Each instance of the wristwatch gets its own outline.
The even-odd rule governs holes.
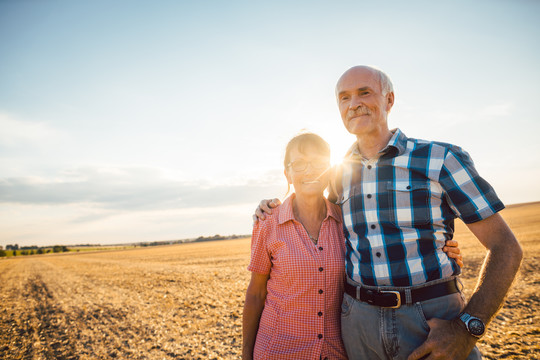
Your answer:
[[[471,335],[477,338],[481,338],[485,332],[485,325],[482,320],[467,313],[460,313],[458,316],[459,320],[460,320],[464,323],[467,330]]]

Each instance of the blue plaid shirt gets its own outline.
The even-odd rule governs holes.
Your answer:
[[[349,278],[365,285],[380,286],[410,286],[460,274],[460,267],[442,251],[445,241],[453,237],[455,217],[459,217],[466,223],[472,223],[486,218],[503,209],[503,205],[490,185],[478,175],[472,160],[464,150],[454,145],[408,138],[397,128],[388,144],[375,159],[367,160],[360,155],[356,143],[348,152],[342,166],[342,177],[338,184],[338,201],[342,206],[346,244],[346,272]]]

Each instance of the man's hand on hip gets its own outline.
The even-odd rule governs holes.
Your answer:
[[[443,251],[446,252],[449,257],[454,259],[458,265],[462,268],[463,268],[464,264],[463,265],[463,260],[459,246],[457,241],[455,240],[447,240],[444,247],[443,246]]]
[[[412,360],[425,359],[429,360],[444,359],[453,359],[457,360],[466,359],[469,354],[473,349],[476,343],[477,339],[470,335],[464,327],[459,325],[456,320],[444,320],[435,318],[427,321],[430,331],[426,340],[421,346],[416,349],[409,355],[408,360]]]

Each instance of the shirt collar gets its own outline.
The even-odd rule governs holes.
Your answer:
[[[280,225],[288,221],[296,220],[294,216],[292,204],[293,199],[297,196],[293,193],[291,196],[287,197],[281,206],[278,217],[278,222]],[[338,211],[336,207],[331,205],[331,203],[325,197],[325,203],[327,211],[327,217],[322,221],[326,221],[330,217],[334,218],[335,222],[342,223],[342,218]]]
[[[401,155],[405,152],[408,138],[407,137],[399,128],[398,128],[391,130],[393,133],[393,135],[385,149],[391,147],[397,150],[397,152],[396,156]]]
[[[407,136],[398,128],[391,130],[393,135],[387,144],[379,153],[381,156],[385,154],[394,152],[393,156],[401,155],[406,151]],[[355,142],[349,149],[344,157],[347,158],[358,157],[363,158],[358,149],[357,142]]]

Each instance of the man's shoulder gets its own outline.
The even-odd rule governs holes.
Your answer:
[[[445,153],[449,151],[456,152],[462,152],[464,151],[460,146],[450,143],[440,141],[415,138],[409,138],[409,137],[405,140],[413,146],[407,146],[407,148],[416,150],[437,149],[444,151]]]

